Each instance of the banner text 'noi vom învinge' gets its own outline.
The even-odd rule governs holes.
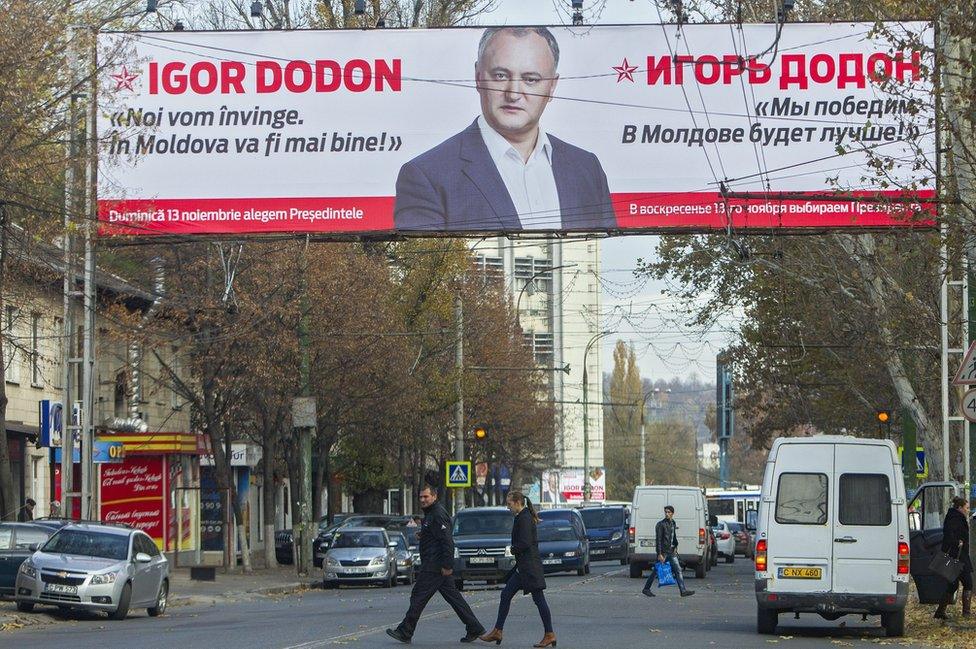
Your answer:
[[[99,214],[102,234],[236,234],[286,232],[415,234],[544,231],[682,230],[918,226],[935,186],[927,161],[935,157],[929,26],[921,23],[851,24],[785,24],[778,35],[776,25],[652,25],[585,28],[549,27],[358,31],[110,33],[100,35],[99,138]],[[871,159],[887,163],[882,175],[869,166]]]

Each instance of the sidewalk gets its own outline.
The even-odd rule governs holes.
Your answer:
[[[216,580],[211,582],[190,580],[190,568],[170,569],[170,597],[169,606],[210,605],[289,593],[318,586],[320,571],[314,571],[311,576],[301,579],[296,574],[294,566],[282,566],[274,569],[256,569],[250,574],[245,575],[239,570],[226,574],[221,567],[216,569]],[[18,613],[14,601],[0,601],[0,632],[33,625],[55,623],[66,619],[65,614],[54,607],[39,606],[30,614]]]

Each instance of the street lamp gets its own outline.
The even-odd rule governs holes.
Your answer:
[[[516,322],[521,330],[520,319],[520,302],[523,294],[527,292],[530,295],[534,294],[534,280],[538,277],[556,270],[579,266],[575,263],[571,263],[543,269],[530,276],[525,284],[519,292],[517,298],[515,305],[516,318]]]
[[[588,477],[589,475],[589,448],[588,425],[588,375],[586,358],[591,347],[596,341],[603,337],[610,335],[615,332],[607,330],[594,335],[587,344],[584,352],[583,363],[583,405],[584,415],[583,428],[584,460],[583,493],[584,502],[589,501],[590,489]]]
[[[640,410],[640,480],[639,485],[646,485],[646,446],[645,421],[645,410],[648,397],[655,394],[655,402],[660,392],[660,388],[656,388],[645,393],[642,399]],[[652,408],[659,409],[660,405],[656,403]]]

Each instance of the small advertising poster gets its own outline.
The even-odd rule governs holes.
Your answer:
[[[101,520],[108,523],[124,523],[143,530],[163,549],[165,542],[165,517],[166,483],[165,460],[162,456],[127,457],[123,463],[101,466]]]

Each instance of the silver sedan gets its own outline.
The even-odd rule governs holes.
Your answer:
[[[159,616],[166,610],[169,588],[169,570],[167,561],[151,538],[142,531],[120,526],[95,524],[74,524],[62,528],[28,559],[22,563],[16,579],[15,595],[18,611],[29,612],[38,604],[107,612],[111,619],[123,620],[132,608],[146,608],[150,616]]]
[[[397,580],[397,560],[395,552],[396,544],[390,539],[386,530],[379,527],[348,527],[337,530],[324,560],[323,583],[326,588],[333,587],[341,583],[378,583],[388,588],[394,586]]]

